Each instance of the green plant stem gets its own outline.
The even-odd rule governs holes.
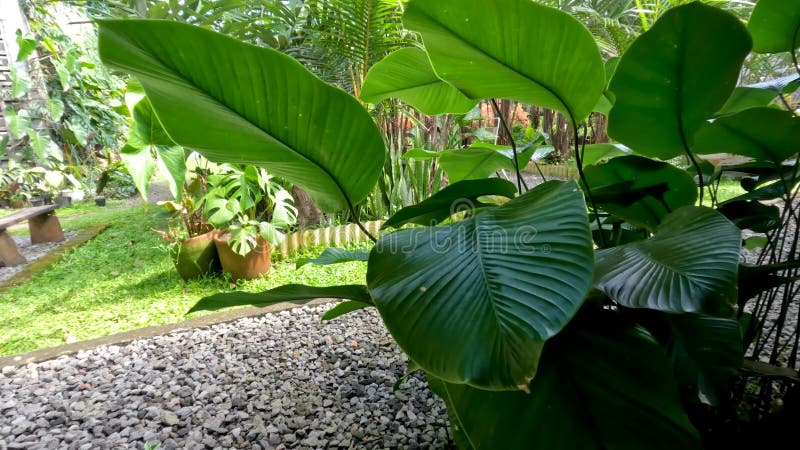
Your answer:
[[[642,26],[643,30],[646,31],[649,29],[649,23],[646,16],[641,0],[636,0],[636,6],[639,11],[639,16]]]
[[[358,216],[352,203],[347,195],[343,195],[346,201],[351,215],[355,223],[365,234],[372,242],[377,242],[377,238],[370,233],[366,228],[360,221]]]
[[[570,114],[574,136],[574,150],[577,168],[581,181],[584,185],[589,201],[594,212],[602,247],[606,248],[607,244],[601,222],[599,212],[591,192],[591,190],[583,170],[583,154],[579,146],[579,140],[578,125],[574,118],[572,118],[572,114]],[[584,125],[586,135],[586,126]]]
[[[517,157],[517,149],[515,140],[503,116],[495,99],[491,99],[491,103],[498,118],[508,136],[511,143],[513,155],[513,160],[516,173],[518,192],[522,193],[523,181]],[[526,192],[528,189],[527,184],[525,186]]]

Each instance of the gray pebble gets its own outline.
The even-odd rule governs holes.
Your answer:
[[[245,449],[402,448],[450,449],[449,439],[440,424],[448,423],[443,403],[431,393],[422,377],[415,374],[404,383],[402,390],[392,394],[392,384],[407,371],[407,359],[391,341],[375,311],[363,310],[323,324],[319,318],[331,305],[311,308],[303,308],[140,340],[125,346],[104,347],[26,367],[4,369],[0,378],[0,442],[9,448],[80,449],[141,448],[148,442],[160,443],[162,450],[221,448]]]

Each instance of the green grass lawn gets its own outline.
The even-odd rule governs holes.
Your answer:
[[[185,312],[198,300],[204,296],[230,289],[230,284],[222,276],[184,282],[178,275],[167,253],[165,243],[151,228],[164,229],[167,218],[158,208],[151,207],[146,211],[140,206],[126,209],[96,208],[92,205],[79,216],[62,219],[65,230],[73,230],[103,222],[110,223],[109,228],[89,242],[69,252],[61,261],[22,285],[10,288],[0,294],[0,356],[19,353],[64,344],[68,336],[83,340],[148,326],[179,322],[186,319]],[[308,265],[296,271],[294,261],[276,261],[266,278],[239,283],[238,289],[257,292],[288,283],[301,283],[320,286],[336,284],[364,283],[366,267],[363,263],[350,263],[328,266]],[[65,209],[58,212],[61,217],[69,215]]]

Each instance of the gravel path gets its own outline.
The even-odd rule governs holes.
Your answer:
[[[14,240],[19,248],[20,252],[26,259],[28,263],[15,266],[5,267],[0,267],[0,282],[4,281],[9,279],[22,270],[29,264],[49,253],[52,249],[60,245],[65,241],[36,244],[32,244],[29,236],[11,236]],[[65,240],[68,240],[77,234],[76,232],[64,232]]]
[[[162,450],[184,448],[309,449],[450,448],[444,404],[430,392],[420,376],[414,375],[394,394],[391,385],[406,371],[406,359],[385,330],[376,312],[363,310],[324,324],[319,318],[330,306],[297,309],[138,341],[122,347],[105,347],[18,369],[4,368],[0,377],[0,449],[32,448],[99,449],[144,448],[145,443],[160,443]]]

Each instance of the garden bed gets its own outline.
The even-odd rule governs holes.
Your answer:
[[[0,448],[143,448],[146,443],[160,443],[162,449],[243,448],[451,448],[444,404],[431,393],[422,377],[411,376],[397,392],[392,392],[393,383],[406,371],[407,360],[385,330],[375,311],[362,310],[331,322],[320,322],[320,317],[331,305],[301,308],[138,341],[122,347],[109,346],[18,369],[5,368],[0,376]]]

